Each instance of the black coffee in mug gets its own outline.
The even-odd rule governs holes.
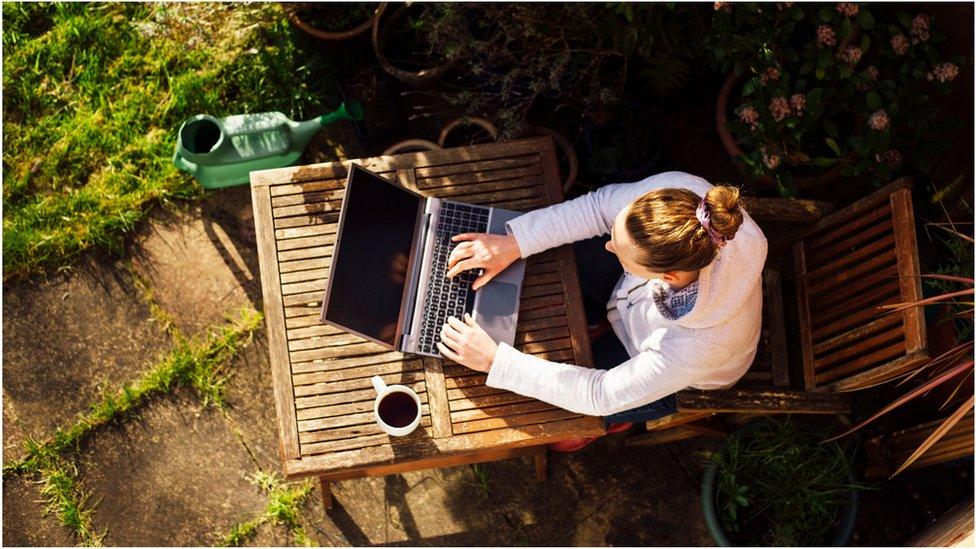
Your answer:
[[[389,393],[382,398],[378,407],[378,413],[383,422],[392,427],[397,428],[406,427],[415,420],[419,412],[417,403],[412,396],[403,392],[395,391]]]

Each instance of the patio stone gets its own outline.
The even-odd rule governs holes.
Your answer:
[[[91,403],[100,397],[102,390],[133,380],[170,348],[170,338],[152,318],[148,307],[141,299],[122,263],[82,266],[69,275],[60,275],[39,281],[21,281],[5,284],[3,295],[3,371],[4,419],[15,418],[11,432],[4,435],[4,448],[19,445],[24,434],[44,439],[56,426],[69,424],[77,413],[86,411]],[[4,455],[8,462],[13,456]]]
[[[255,467],[281,475],[281,463],[279,455],[279,442],[266,330],[261,328],[254,333],[253,340],[231,361],[229,371],[233,373],[226,386],[225,397],[227,404],[227,419],[246,445],[255,461]]]
[[[268,523],[265,523],[258,527],[256,534],[242,545],[249,547],[272,547],[295,546],[294,539],[286,526]]]
[[[121,425],[96,434],[83,449],[78,459],[80,484],[98,504],[92,520],[95,528],[108,531],[104,542],[109,545],[210,545],[222,539],[235,524],[254,518],[263,512],[267,505],[267,495],[244,478],[255,471],[254,463],[227,424],[221,412],[213,408],[200,409],[198,401],[185,390],[181,389],[174,395],[156,401],[144,408],[138,417],[129,418]]]
[[[450,468],[413,472],[383,477],[346,480],[333,485],[333,508],[326,513],[321,504],[321,497],[318,487],[306,510],[309,533],[315,532],[314,539],[321,545],[351,545],[358,546],[370,544],[419,546],[472,545],[504,545],[511,535],[511,528],[492,502],[482,498],[470,465]]]
[[[525,543],[532,545],[711,545],[701,514],[696,479],[694,483],[687,477],[665,446],[647,447],[626,447],[621,437],[609,437],[597,441],[585,449],[573,454],[549,453],[549,479],[541,482],[535,480],[533,467],[513,460],[491,463],[484,466],[490,478],[491,496],[524,540],[512,539],[510,544]]]
[[[22,478],[9,478],[3,480],[3,546],[71,546],[76,544],[69,530],[63,526],[52,516],[44,514],[45,505],[39,490],[40,485],[33,481]]]
[[[246,185],[211,193],[206,200],[183,211],[158,211],[154,213],[134,246],[133,264],[138,273],[149,281],[156,301],[162,309],[171,315],[177,327],[185,334],[198,334],[210,326],[223,322],[225,315],[247,305],[260,310],[260,279],[249,193]]]
[[[22,459],[27,455],[22,442],[26,439],[26,434],[21,427],[17,416],[12,407],[9,400],[4,391],[3,412],[3,452],[4,464]]]

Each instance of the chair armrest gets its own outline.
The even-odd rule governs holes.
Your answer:
[[[774,413],[798,413],[821,414],[846,413],[851,411],[851,402],[849,394],[817,392],[769,390],[728,389],[703,391],[699,390],[684,390],[677,393],[677,408],[679,412],[711,412],[769,414]]]
[[[748,197],[743,199],[745,207],[751,217],[757,221],[815,222],[833,211],[833,205],[828,202],[800,199],[766,198]]]

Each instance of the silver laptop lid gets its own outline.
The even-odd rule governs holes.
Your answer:
[[[424,199],[354,164],[350,169],[340,216],[339,226],[322,309],[321,321],[354,333],[390,348],[397,348],[402,329],[404,306],[414,260],[413,243],[417,224],[423,213]]]

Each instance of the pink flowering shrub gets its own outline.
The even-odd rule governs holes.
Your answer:
[[[962,59],[943,59],[936,48],[944,40],[932,18],[924,13],[893,13],[868,3],[777,3],[772,10],[769,4],[717,3],[712,15],[714,34],[704,39],[721,69],[740,75],[729,101],[729,114],[724,124],[744,153],[737,161],[753,176],[773,176],[784,194],[793,194],[792,182],[795,177],[815,174],[839,164],[845,177],[866,174],[885,182],[909,165],[923,172],[926,165],[918,153],[935,116],[937,103],[929,100],[934,94],[947,94],[960,74]]]

